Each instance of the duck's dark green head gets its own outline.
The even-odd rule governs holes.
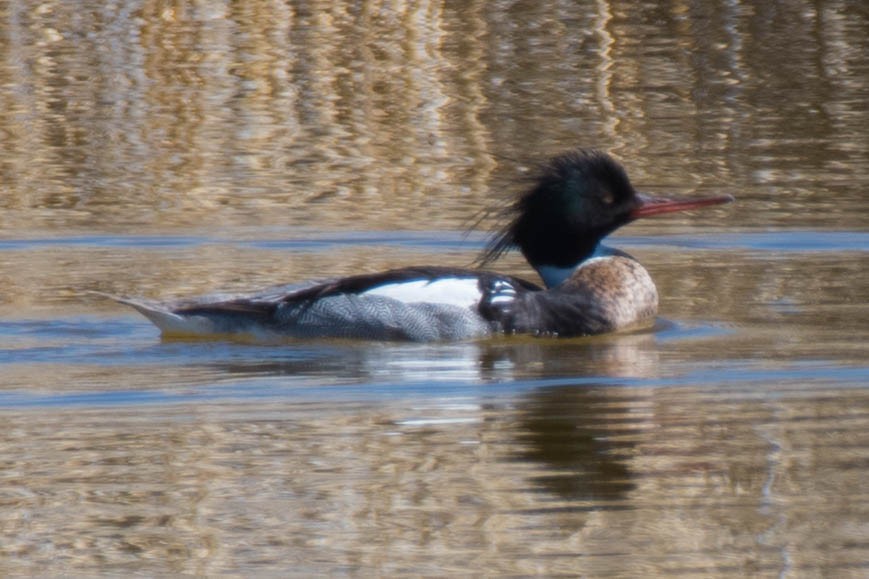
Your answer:
[[[574,267],[592,255],[602,239],[621,226],[643,216],[701,207],[731,201],[732,197],[722,196],[680,201],[648,197],[637,193],[622,166],[607,154],[596,150],[578,150],[555,157],[543,166],[531,187],[510,206],[511,222],[492,240],[480,260],[487,264],[512,247],[518,247],[531,265],[538,269],[547,266],[561,268]]]

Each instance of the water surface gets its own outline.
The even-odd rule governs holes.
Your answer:
[[[865,577],[869,557],[869,371],[865,350],[869,334],[869,139],[869,16],[860,2],[665,4],[627,1],[566,3],[212,3],[170,6],[145,2],[18,4],[0,7],[0,458],[0,575],[468,575]],[[275,284],[418,264],[469,265],[499,219],[488,210],[521,189],[535,162],[574,146],[600,146],[623,160],[637,188],[660,194],[734,193],[737,204],[632,225],[610,240],[645,263],[661,292],[660,317],[653,328],[628,334],[566,340],[500,339],[454,344],[302,342],[281,347],[219,341],[164,341],[143,318],[89,291],[162,298],[257,289]],[[494,268],[534,279],[518,255],[507,255]]]

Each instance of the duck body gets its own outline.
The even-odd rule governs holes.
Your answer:
[[[335,338],[420,342],[466,340],[500,334],[524,334],[555,337],[597,334],[639,325],[654,318],[657,308],[657,292],[649,274],[638,262],[624,256],[592,259],[563,284],[549,291],[517,277],[470,269],[424,267],[397,269],[375,274],[348,277],[295,289],[282,289],[249,296],[165,303],[123,298],[115,298],[135,308],[153,322],[167,336],[243,336],[257,340]],[[618,280],[620,287],[608,288],[608,283]]]
[[[657,312],[658,295],[654,282],[640,263],[626,253],[601,245],[601,239],[618,227],[639,217],[727,202],[727,196],[681,201],[649,198],[635,193],[620,165],[603,152],[581,150],[557,157],[543,167],[533,186],[505,210],[510,220],[491,242],[479,261],[485,265],[516,246],[544,280],[545,287],[508,275],[483,270],[431,266],[406,268],[291,286],[283,286],[248,296],[211,298],[166,303],[124,298],[114,298],[137,309],[157,326],[165,336],[243,336],[258,340],[332,338],[402,341],[448,341],[472,339],[501,334],[565,337],[608,333],[652,322]]]

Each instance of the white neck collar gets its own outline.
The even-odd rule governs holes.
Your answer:
[[[622,255],[619,251],[601,244],[595,250],[591,256],[575,264],[567,266],[542,265],[535,268],[547,288],[553,288],[559,285],[574,274],[576,270],[593,259],[598,258],[609,257],[615,255]]]

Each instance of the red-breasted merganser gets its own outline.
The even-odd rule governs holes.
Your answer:
[[[658,295],[652,279],[640,263],[626,253],[603,246],[600,240],[621,226],[642,217],[732,202],[731,195],[679,200],[649,197],[636,192],[621,165],[604,152],[580,149],[551,159],[541,170],[532,186],[507,208],[511,221],[494,237],[479,260],[486,265],[511,248],[518,248],[542,278],[545,288],[516,277],[481,270],[428,266],[406,268],[312,283],[235,299],[204,299],[163,304],[134,299],[116,298],[141,312],[168,336],[216,336],[239,335],[272,340],[276,338],[345,338],[418,341],[461,340],[500,334],[523,334],[568,337],[611,332],[650,323],[657,313]]]

